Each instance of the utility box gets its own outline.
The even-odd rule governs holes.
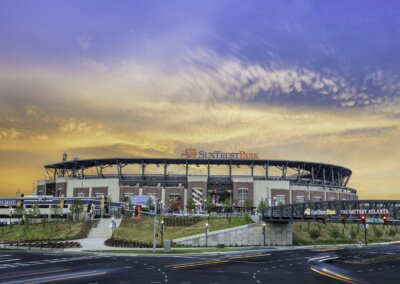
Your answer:
[[[164,252],[171,252],[171,240],[164,240],[163,242]]]

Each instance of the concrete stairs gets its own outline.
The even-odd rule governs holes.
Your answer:
[[[99,223],[98,223],[97,227],[91,229],[90,233],[89,231],[88,239],[107,239],[111,237],[112,235],[112,230],[110,227],[110,225],[111,219],[100,219]],[[121,222],[121,219],[115,219],[117,229]]]

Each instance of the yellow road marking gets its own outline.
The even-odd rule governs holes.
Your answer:
[[[312,267],[311,266],[311,270],[317,273],[333,279],[343,281],[348,283],[357,284],[357,282],[355,282],[351,279],[341,275],[335,273],[333,274],[327,273],[316,269]]]
[[[220,264],[230,262],[227,260],[214,260],[214,261],[196,262],[193,263],[179,264],[164,266],[167,267],[171,267],[177,269],[181,268],[185,268],[201,266],[211,265],[216,264]]]
[[[244,255],[236,256],[228,258],[229,259],[231,260],[236,259],[248,258],[252,258],[265,256],[269,256],[272,254],[254,254],[250,255]]]
[[[344,249],[342,248],[321,248],[319,249],[315,249],[311,251],[316,252],[327,252],[336,251],[340,251]]]
[[[38,275],[43,274],[48,274],[58,272],[68,271],[72,269],[58,269],[60,270],[45,271],[30,273],[23,274],[13,275],[8,276],[0,277],[1,281],[3,279],[16,278],[28,276]]]

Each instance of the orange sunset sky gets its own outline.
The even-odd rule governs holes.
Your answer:
[[[224,1],[206,1],[202,4],[187,5],[184,0],[168,4],[140,1],[136,3],[94,5],[93,0],[82,3],[67,1],[58,6],[50,2],[45,5],[29,2],[23,5],[10,1],[0,3],[0,195],[13,197],[18,190],[30,194],[36,180],[45,178],[43,165],[60,161],[65,151],[70,158],[145,157],[180,157],[182,150],[188,147],[235,152],[241,150],[260,153],[261,159],[301,160],[334,164],[350,168],[354,172],[348,186],[357,189],[361,199],[400,199],[400,76],[399,57],[400,35],[391,21],[390,8],[368,9],[353,17],[352,7],[343,7],[343,13],[329,14],[328,9],[319,9],[317,3],[302,6],[301,1],[284,7],[277,2],[264,8],[264,14],[260,14],[257,7],[239,1],[234,5]]]

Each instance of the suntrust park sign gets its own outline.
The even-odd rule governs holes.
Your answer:
[[[249,159],[258,160],[259,158],[259,153],[249,153],[244,151],[234,152],[225,152],[219,151],[207,152],[203,150],[198,150],[191,148],[187,148],[182,152],[181,156],[183,157],[190,158],[211,159]]]

